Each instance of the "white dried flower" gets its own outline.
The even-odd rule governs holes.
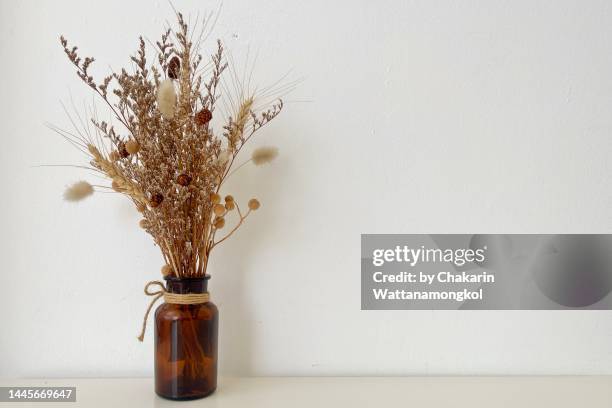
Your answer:
[[[264,164],[269,163],[275,159],[278,155],[278,149],[275,147],[261,147],[254,150],[252,154],[251,159],[255,165],[259,166]]]
[[[176,100],[177,98],[173,82],[171,79],[166,79],[161,82],[158,89],[157,98],[158,108],[161,113],[163,118],[167,120],[172,119],[174,116],[176,108]]]
[[[215,160],[213,164],[216,166],[222,166],[226,164],[228,162],[229,158],[229,152],[226,150],[224,150],[220,152],[218,157]]]
[[[63,196],[66,201],[76,202],[82,200],[87,197],[93,194],[94,190],[92,185],[85,181],[78,181],[66,189]]]

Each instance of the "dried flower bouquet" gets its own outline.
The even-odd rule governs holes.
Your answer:
[[[207,60],[198,51],[203,36],[194,42],[192,33],[181,14],[177,12],[178,26],[176,30],[168,29],[154,45],[157,55],[155,63],[149,64],[145,50],[145,41],[141,36],[138,51],[131,58],[132,68],[112,73],[98,82],[89,74],[93,58],[82,58],[62,35],[61,44],[67,56],[77,69],[78,76],[89,86],[112,113],[113,120],[109,122],[91,118],[93,131],[82,130],[74,133],[54,129],[89,157],[90,168],[108,178],[110,186],[93,185],[81,180],[66,189],[64,196],[67,201],[78,201],[100,190],[109,188],[129,198],[142,215],[140,226],[149,233],[160,248],[165,262],[161,270],[163,275],[180,278],[201,277],[206,274],[208,262],[213,249],[232,235],[260,205],[258,199],[252,198],[243,210],[231,195],[221,196],[222,187],[230,175],[244,164],[262,165],[273,160],[279,152],[273,147],[261,147],[253,151],[249,159],[238,166],[238,156],[253,135],[278,115],[284,106],[280,98],[261,109],[257,95],[246,91],[236,83],[237,76],[228,69],[222,43],[217,41],[215,52]],[[225,106],[231,106],[221,130],[213,130],[212,120],[221,96],[228,99]],[[288,88],[278,87],[264,91],[264,100]],[[232,227],[226,226],[228,215],[234,211],[237,220]],[[219,90],[239,89],[236,96]],[[228,85],[224,76],[228,71],[233,84]]]

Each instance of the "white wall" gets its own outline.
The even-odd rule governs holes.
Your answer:
[[[221,312],[221,362],[224,374],[276,375],[523,374],[612,374],[612,317],[609,311],[570,312],[360,311],[360,233],[518,233],[611,232],[612,62],[612,8],[607,1],[386,1],[226,1],[214,34],[226,40],[237,61],[243,61],[248,47],[259,54],[256,75],[263,85],[293,69],[291,78],[306,78],[289,98],[285,113],[260,136],[259,143],[279,145],[282,156],[272,167],[242,172],[230,192],[244,201],[255,193],[265,204],[242,231],[213,257],[212,295]],[[151,332],[143,345],[135,340],[148,299],[141,293],[145,282],[157,278],[161,259],[150,238],[137,228],[138,214],[119,196],[103,193],[76,206],[61,200],[63,187],[86,174],[75,169],[32,167],[39,164],[78,163],[82,156],[43,125],[48,121],[65,128],[70,126],[59,102],[90,103],[91,96],[77,80],[56,39],[62,32],[87,54],[97,56],[98,72],[125,64],[140,32],[154,40],[172,12],[166,1],[140,2],[109,0],[102,2],[0,2],[0,48],[1,215],[0,376],[121,376],[153,374]],[[173,0],[176,7],[190,14],[216,8],[217,2]]]

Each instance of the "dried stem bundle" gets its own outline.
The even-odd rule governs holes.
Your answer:
[[[223,45],[219,40],[206,68],[198,48],[201,41],[192,42],[191,30],[179,12],[177,30],[166,30],[155,45],[157,57],[153,65],[147,62],[145,40],[141,37],[136,55],[132,56],[133,70],[124,69],[112,73],[98,82],[88,73],[94,58],[80,58],[76,47],[70,47],[63,35],[60,40],[65,53],[77,69],[77,74],[97,95],[111,111],[113,118],[121,125],[119,130],[111,123],[91,118],[95,135],[80,133],[72,138],[64,133],[74,145],[89,155],[91,168],[109,178],[113,190],[128,197],[142,214],[141,227],[151,234],[160,248],[166,263],[162,268],[163,276],[194,277],[206,275],[209,257],[213,249],[232,235],[244,222],[251,212],[260,207],[256,199],[249,200],[247,213],[242,213],[239,206],[230,195],[221,204],[220,189],[229,176],[238,155],[253,135],[278,115],[284,106],[281,98],[264,109],[255,109],[257,94],[241,92],[230,102],[237,107],[227,118],[219,135],[210,124],[223,87],[222,77],[228,67],[225,61]],[[95,190],[87,182],[81,182],[68,188],[65,198],[74,202],[89,195]],[[257,164],[270,161],[278,154],[276,149],[259,150],[251,160]],[[222,234],[227,215],[235,209],[238,221],[226,234]],[[209,72],[207,79],[202,75]]]

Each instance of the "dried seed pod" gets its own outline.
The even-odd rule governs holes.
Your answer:
[[[225,204],[225,209],[229,211],[234,210],[235,206],[235,205],[234,201],[227,201]]]
[[[139,222],[139,226],[144,229],[150,228],[149,227],[149,222],[145,219],[141,219]]]
[[[225,197],[225,202],[234,202],[234,200],[233,196],[229,195],[228,195],[226,196]]]
[[[115,151],[112,151],[109,155],[109,160],[112,162],[117,162],[115,161],[119,160],[120,156],[119,152]]]
[[[221,204],[215,204],[213,208],[214,213],[216,216],[220,216],[224,215],[226,211],[225,207]]]
[[[168,65],[168,68],[167,73],[169,78],[173,79],[177,79],[179,75],[180,69],[180,59],[176,56],[174,56],[170,61]]]
[[[191,176],[188,175],[183,173],[184,174],[180,174],[177,179],[177,183],[182,186],[187,186],[191,183],[192,179]]]
[[[149,199],[149,204],[152,208],[156,208],[157,207],[161,204],[164,198],[162,194],[160,193],[156,193],[152,195],[150,201]]]
[[[219,217],[214,220],[214,224],[213,224],[216,229],[220,229],[224,227],[225,223],[225,219],[223,217]]]
[[[210,122],[212,118],[212,112],[206,108],[204,108],[197,112],[195,116],[195,121],[197,125],[203,126]]]
[[[213,204],[217,204],[220,203],[221,197],[216,193],[211,193],[210,196],[210,200]]]
[[[161,272],[164,277],[172,275],[172,269],[169,265],[166,264],[161,268]]]
[[[138,142],[135,140],[131,139],[125,143],[125,150],[130,154],[135,154],[140,150],[140,146]]]
[[[260,208],[260,202],[255,198],[251,198],[253,199],[249,200],[248,205],[249,209],[254,211]]]
[[[118,153],[121,158],[125,158],[129,156],[131,154],[127,151],[126,146],[126,145],[124,142],[120,142],[118,146]]]

